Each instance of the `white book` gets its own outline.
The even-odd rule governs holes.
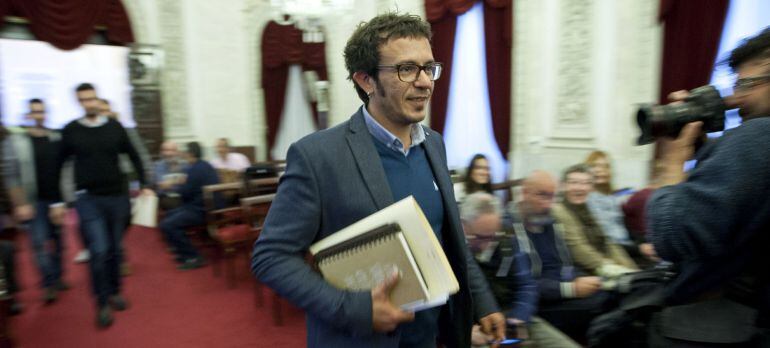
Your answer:
[[[459,284],[440,244],[430,224],[415,199],[410,196],[357,222],[337,232],[310,246],[310,251],[314,256],[344,244],[374,230],[380,229],[384,226],[394,224],[398,226],[408,247],[407,253],[409,260],[413,259],[421,286],[427,289],[427,294],[418,300],[406,304],[402,304],[402,308],[415,311],[443,305],[447,301],[449,296],[459,291]],[[336,287],[347,288],[337,283]],[[394,293],[398,290],[399,284],[397,284]],[[398,254],[393,254],[395,259]],[[417,288],[412,283],[411,287]]]

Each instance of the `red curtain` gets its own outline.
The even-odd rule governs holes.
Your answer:
[[[659,101],[662,105],[668,102],[667,95],[672,92],[684,89],[688,90],[709,83],[713,69],[730,0],[661,0],[659,11],[659,21],[664,24],[664,35],[660,92]]]
[[[504,157],[507,157],[510,141],[511,56],[512,34],[512,9],[513,5],[511,0],[484,0],[485,38],[488,86],[493,128],[496,141]],[[425,4],[427,21],[431,24],[433,32],[432,44],[435,59],[446,64],[441,78],[436,82],[431,103],[431,127],[435,130],[443,133],[445,125],[452,64],[457,16],[467,12],[478,0],[426,0]]]
[[[267,126],[267,152],[269,157],[275,141],[280,124],[281,116],[284,106],[289,66],[293,64],[301,64],[305,71],[312,70],[317,72],[319,80],[328,80],[325,56],[325,43],[304,43],[302,39],[302,31],[291,25],[282,25],[274,21],[270,21],[263,30],[261,47],[262,61],[262,86],[264,93],[264,97]],[[317,111],[314,104],[312,109],[317,125],[318,121]]]
[[[511,83],[512,23],[512,6],[511,1],[486,1],[484,8],[484,21],[488,87],[492,121],[494,135],[499,148],[504,158],[507,158],[510,147],[511,97]]]
[[[112,43],[123,44],[134,42],[129,18],[120,0],[0,0],[0,15],[13,15],[27,18],[31,32],[39,40],[47,42],[60,49],[65,50],[75,49],[87,41],[94,32],[97,26],[106,28],[107,39]]]

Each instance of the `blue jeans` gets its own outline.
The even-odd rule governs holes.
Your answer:
[[[62,272],[62,261],[63,239],[61,233],[61,226],[51,223],[49,216],[49,206],[55,202],[51,201],[41,200],[36,203],[35,209],[36,213],[33,219],[30,223],[29,231],[35,258],[42,277],[41,285],[45,288],[52,287],[61,280]]]
[[[197,258],[200,256],[198,252],[192,244],[186,234],[186,228],[199,225],[205,223],[205,212],[199,210],[194,208],[182,206],[173,209],[168,212],[159,225],[160,229],[167,239],[175,249],[178,256],[183,260]]]
[[[80,219],[80,230],[84,235],[90,255],[89,265],[90,269],[93,291],[97,299],[97,306],[105,306],[109,297],[120,293],[121,280],[120,271],[120,265],[122,261],[121,240],[129,220],[130,214],[130,204],[128,195],[103,196],[84,193],[78,195],[75,205]]]

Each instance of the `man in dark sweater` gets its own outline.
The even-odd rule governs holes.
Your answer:
[[[591,319],[602,313],[608,309],[610,296],[601,290],[602,282],[599,277],[586,275],[574,266],[570,253],[562,235],[561,226],[556,223],[550,212],[553,205],[557,185],[555,178],[545,171],[535,171],[522,182],[521,201],[512,205],[510,211],[516,238],[521,249],[528,257],[532,274],[536,281],[540,297],[538,315],[571,337],[583,341]]]
[[[766,28],[758,35],[745,41],[730,54],[729,65],[738,74],[733,95],[725,99],[728,108],[738,108],[743,124],[725,132],[723,136],[696,153],[697,165],[688,175],[683,172],[683,162],[693,157],[695,140],[699,137],[701,124],[697,122],[687,125],[676,139],[664,141],[661,148],[662,169],[660,174],[661,186],[650,198],[647,204],[648,237],[661,259],[674,262],[681,270],[667,290],[667,300],[671,305],[655,318],[661,329],[651,346],[671,347],[686,341],[691,346],[717,342],[744,347],[770,347],[770,272],[766,269],[770,261],[770,151],[770,55],[770,28]],[[678,101],[687,97],[687,91],[674,92],[670,97]]]
[[[50,173],[56,173],[62,135],[45,127],[46,115],[44,102],[39,99],[31,99],[29,103],[29,111],[27,118],[34,122],[34,126],[14,131],[11,137],[18,158],[20,179],[29,203],[35,206],[35,214],[29,225],[30,238],[42,279],[40,284],[43,288],[43,300],[47,305],[57,300],[57,292],[70,288],[62,279],[62,243],[61,226],[65,211],[60,188],[61,181],[51,180]]]
[[[204,261],[189,240],[186,234],[186,227],[200,225],[205,222],[205,212],[203,198],[203,186],[220,183],[217,172],[207,161],[202,160],[202,153],[201,146],[196,142],[189,142],[184,157],[188,165],[182,180],[173,183],[165,182],[161,188],[166,189],[176,186],[175,190],[181,197],[182,205],[169,211],[160,223],[160,230],[167,238],[177,255],[176,260],[181,263],[178,268],[184,270],[198,268],[204,266]]]
[[[130,206],[127,182],[119,164],[119,154],[128,153],[142,186],[146,188],[147,182],[141,159],[129,140],[125,130],[119,122],[99,113],[99,99],[92,84],[83,83],[76,88],[77,97],[85,112],[85,116],[75,120],[66,125],[62,132],[62,146],[59,164],[60,169],[66,159],[74,157],[76,189],[76,197],[75,206],[79,216],[81,229],[91,256],[89,264],[97,307],[97,326],[106,327],[112,324],[112,309],[124,310],[128,307],[120,292],[121,288],[120,265],[122,260],[121,246],[122,236],[130,218]],[[154,195],[151,190],[144,188],[141,194]]]

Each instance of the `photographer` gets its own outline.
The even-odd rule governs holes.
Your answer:
[[[700,149],[695,156],[698,165],[687,175],[683,170],[683,163],[694,156],[696,140],[701,136],[701,122],[693,122],[684,127],[677,138],[662,141],[661,153],[663,166],[661,173],[662,187],[653,194],[647,205],[648,235],[660,257],[677,265],[680,273],[666,288],[667,307],[653,316],[650,346],[673,347],[711,346],[769,347],[768,331],[770,306],[770,273],[765,268],[770,262],[770,181],[770,68],[770,27],[758,35],[746,41],[732,52],[728,65],[739,75],[732,96],[725,99],[726,108],[738,108],[743,121],[741,126],[725,132],[722,137]],[[679,91],[670,95],[675,102],[686,99],[688,93]]]

